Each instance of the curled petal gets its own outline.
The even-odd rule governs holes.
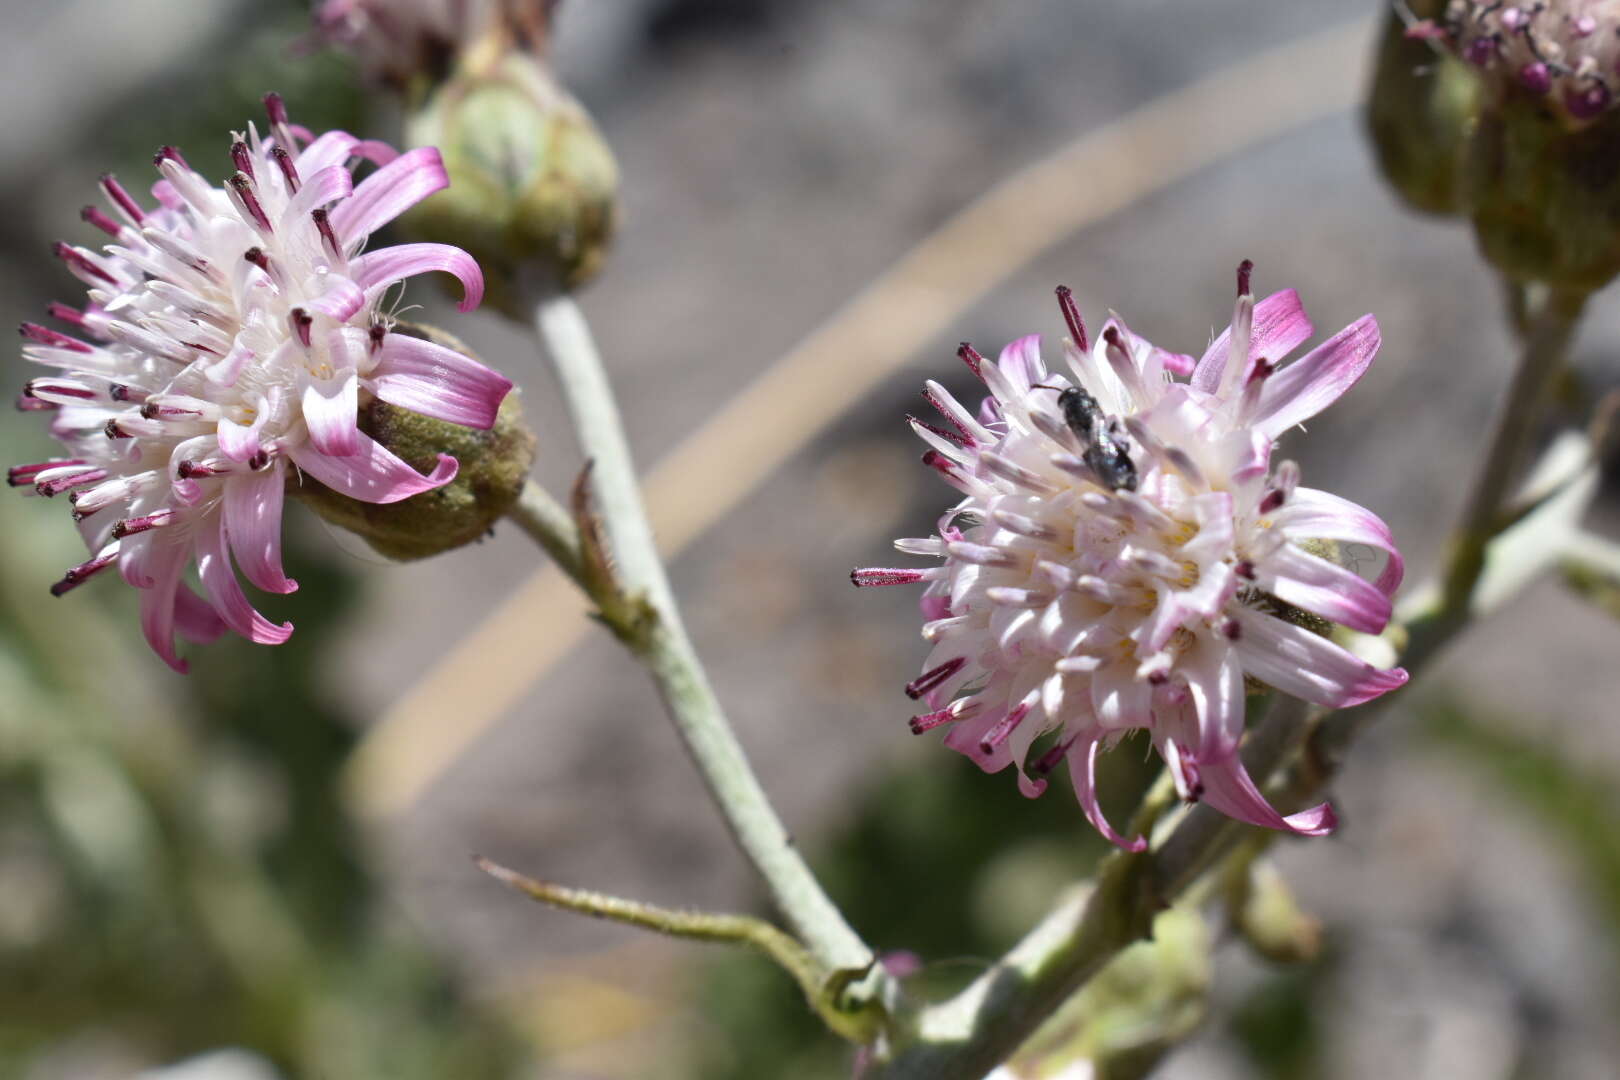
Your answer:
[[[354,191],[353,179],[349,171],[340,165],[331,165],[311,175],[306,174],[302,187],[288,202],[282,213],[280,227],[285,230],[294,223],[303,221],[313,210],[347,197]]]
[[[1245,672],[1284,693],[1330,708],[1346,708],[1364,703],[1406,683],[1408,676],[1402,668],[1379,669],[1307,629],[1252,610],[1241,610],[1235,617],[1240,632],[1235,648]]]
[[[322,453],[309,444],[289,448],[287,454],[299,468],[319,482],[345,495],[370,503],[392,503],[444,485],[454,479],[458,466],[454,458],[440,453],[434,472],[425,477],[363,432],[358,432],[358,449],[354,455],[335,457]]]
[[[1219,762],[1199,762],[1199,777],[1202,787],[1201,799],[1228,817],[1259,826],[1309,836],[1327,835],[1336,828],[1337,820],[1331,806],[1327,802],[1308,810],[1284,817],[1267,802],[1244,767],[1240,756],[1234,754]]]
[[[463,312],[471,311],[481,303],[484,289],[483,277],[477,262],[467,252],[451,245],[431,243],[414,243],[390,246],[361,255],[350,262],[350,274],[354,282],[365,291],[367,302],[374,302],[384,289],[401,280],[419,274],[434,271],[449,272],[461,282],[464,295],[457,309]]]
[[[1104,837],[1124,850],[1139,853],[1147,848],[1147,839],[1139,835],[1128,840],[1115,831],[1102,812],[1095,788],[1095,764],[1100,745],[1100,738],[1094,735],[1080,740],[1067,755],[1070,773],[1077,798],[1087,818]]]
[[[456,351],[434,343],[396,333],[385,338],[378,362],[368,378],[368,387],[382,400],[427,416],[470,427],[488,429],[494,425],[500,405],[514,384],[505,376]]]
[[[358,429],[358,376],[354,368],[346,368],[330,379],[322,379],[300,374],[302,414],[309,431],[309,441],[319,453],[343,458],[358,453],[361,434]]]
[[[1257,410],[1253,420],[1256,427],[1270,438],[1275,438],[1288,429],[1309,419],[1329,406],[1359,380],[1373,361],[1381,342],[1380,331],[1374,317],[1368,314],[1299,360],[1280,369],[1268,379],[1262,389]]]
[[[1183,662],[1182,668],[1197,716],[1198,736],[1197,760],[1201,762],[1227,758],[1235,752],[1244,729],[1246,693],[1242,666],[1234,650],[1205,639]]]
[[[176,654],[174,639],[177,599],[176,595],[188,550],[182,543],[153,540],[139,546],[143,556],[137,559],[141,581],[132,578],[131,564],[121,561],[120,568],[127,580],[141,587],[140,614],[143,633],[149,645],[171,668],[180,673],[186,673],[189,665]],[[134,545],[125,547],[126,559]]]
[[[188,585],[181,583],[175,593],[174,616],[174,625],[181,635],[195,644],[204,645],[212,642],[222,635],[226,628],[225,624],[209,603],[196,595]]]
[[[430,195],[449,185],[448,177],[438,151],[431,147],[421,147],[406,152],[382,167],[359,184],[350,197],[338,205],[332,212],[331,223],[341,242],[350,250],[361,240]]]
[[[284,464],[278,457],[270,468],[234,478],[225,485],[224,506],[226,533],[237,566],[253,585],[268,592],[286,594],[297,590],[297,583],[284,575],[281,556],[281,526],[284,497]]]
[[[345,164],[361,141],[354,136],[344,131],[331,131],[323,134],[303,149],[297,156],[295,164],[300,176],[310,177],[328,168]]]
[[[258,644],[279,644],[288,639],[294,629],[291,623],[275,624],[266,619],[251,606],[242,591],[228,555],[226,518],[222,515],[216,523],[206,523],[197,531],[194,542],[199,575],[211,606],[229,629]]]
[[[337,323],[345,322],[364,306],[367,298],[359,286],[349,278],[336,274],[328,273],[323,280],[323,292],[318,296],[305,302],[310,310],[326,315]]]
[[[1386,552],[1388,560],[1374,585],[1387,596],[1392,596],[1404,577],[1404,563],[1387,525],[1376,515],[1355,503],[1324,491],[1300,487],[1295,489],[1282,508],[1273,515],[1274,523],[1290,540],[1329,539],[1349,543],[1370,545]]]
[[[1263,560],[1257,569],[1257,584],[1285,602],[1361,632],[1376,634],[1384,629],[1392,613],[1390,596],[1350,570],[1306,552],[1292,543],[1285,543]]]
[[[997,368],[1017,389],[1020,396],[1028,391],[1030,387],[1043,381],[1046,373],[1040,354],[1040,335],[1034,334],[1018,338],[1004,347],[997,360]]]
[[[260,432],[265,422],[265,412],[259,411],[251,425],[242,425],[223,417],[217,425],[217,437],[221,453],[232,461],[246,462],[260,451]]]

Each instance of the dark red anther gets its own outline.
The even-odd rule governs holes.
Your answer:
[[[24,338],[47,346],[60,348],[79,353],[90,353],[94,351],[92,346],[73,337],[60,333],[42,325],[30,322],[23,322],[19,328],[19,332]]]
[[[52,469],[87,465],[84,459],[63,459],[15,466],[8,469],[8,486],[15,487],[32,485],[39,474]]]
[[[84,313],[78,309],[66,304],[56,301],[52,301],[47,304],[47,314],[52,318],[78,326],[84,326],[86,321]]]
[[[908,421],[957,446],[969,446],[969,440],[963,435],[949,431],[924,421],[914,416],[907,414]]]
[[[1060,285],[1055,291],[1066,323],[1076,347],[1082,352],[1090,352],[1090,344],[1086,329],[1071,290],[1068,286]]]
[[[918,583],[924,579],[924,571],[901,568],[863,568],[853,570],[850,575],[852,583],[857,587],[872,587]]]
[[[1239,297],[1252,295],[1251,280],[1254,264],[1251,260],[1245,259],[1238,265],[1237,274],[1238,293]]]
[[[35,483],[35,491],[42,496],[53,497],[73,488],[98,483],[107,477],[106,471],[101,469],[88,468],[80,472]]]
[[[381,322],[371,323],[368,333],[369,344],[368,349],[371,354],[375,354],[380,351],[387,333],[387,327]]]
[[[251,178],[244,173],[238,172],[228,179],[227,183],[239,198],[243,208],[255,223],[265,232],[272,232],[272,226],[254,190]]]
[[[88,387],[60,383],[47,378],[33,379],[24,386],[24,393],[31,397],[37,396],[40,390],[59,395],[85,400],[95,400],[100,396],[96,391]]]
[[[961,714],[955,710],[948,708],[929,713],[911,717],[907,724],[913,734],[919,735],[947,723],[953,722],[959,719]]]
[[[968,661],[964,656],[950,660],[925,673],[906,685],[905,692],[911,698],[918,699],[942,685],[965,666]]]
[[[272,92],[266,94],[263,100],[270,123],[272,136],[275,143],[290,150],[295,149],[290,128],[288,114],[284,101],[279,94]]]
[[[328,211],[322,207],[311,211],[311,216],[322,239],[331,254],[338,257],[342,256],[341,246],[330,223]]]
[[[109,397],[115,402],[142,402],[148,397],[147,392],[138,388],[119,383],[109,385]]]
[[[111,529],[111,538],[118,539],[168,525],[173,520],[173,510],[159,510],[153,514],[120,520],[114,523]]]
[[[1281,489],[1271,489],[1263,497],[1259,504],[1258,511],[1261,515],[1271,514],[1283,506],[1286,500],[1286,493]]]
[[[245,142],[238,140],[232,144],[230,153],[233,164],[236,170],[245,174],[251,179],[256,179],[252,161],[251,151]]]
[[[1236,641],[1242,637],[1242,626],[1236,619],[1226,618],[1220,623],[1218,628],[1221,634],[1229,640]]]
[[[92,559],[67,571],[63,579],[50,587],[51,595],[59,597],[113,564],[117,559],[117,552]]]
[[[922,463],[938,472],[947,479],[953,481],[958,481],[960,477],[955,463],[937,451],[930,449],[922,455]]]
[[[244,252],[243,259],[269,273],[269,260],[262,248],[256,246],[248,249]]]
[[[108,420],[104,426],[104,433],[109,440],[114,440],[133,437],[131,433],[125,431],[120,425],[118,417],[115,417]]]
[[[288,151],[278,144],[272,147],[270,154],[280,170],[286,182],[290,192],[296,194],[300,187],[300,178],[293,160]]]
[[[259,471],[267,467],[270,462],[270,457],[269,452],[262,448],[254,453],[247,461],[248,468],[253,471]]]
[[[154,165],[161,166],[162,161],[171,160],[181,167],[190,169],[188,165],[178,149],[171,145],[163,145],[155,154],[153,160]]]
[[[1009,711],[1007,715],[990,728],[981,739],[978,748],[983,754],[990,754],[1007,740],[1029,712],[1031,707],[1023,703]]]
[[[96,207],[92,205],[87,205],[81,208],[81,219],[115,238],[119,236],[121,226]]]
[[[1035,762],[1030,771],[1035,776],[1039,777],[1050,773],[1066,756],[1076,741],[1078,737],[1072,737],[1062,740],[1048,750]]]
[[[1248,377],[1248,385],[1260,382],[1270,377],[1276,370],[1276,365],[1263,357],[1255,360]]]
[[[1251,581],[1256,579],[1257,573],[1255,564],[1249,560],[1242,560],[1236,564],[1234,570],[1238,577]]]
[[[964,361],[976,377],[983,379],[982,369],[986,359],[968,342],[964,341],[959,344],[957,356]]]
[[[1111,324],[1106,326],[1103,332],[1103,340],[1109,347],[1117,349],[1124,350],[1125,348],[1121,333],[1116,325]]]
[[[284,125],[288,123],[288,114],[283,97],[279,93],[271,91],[264,94],[263,101],[270,123]]]
[[[118,281],[87,256],[63,241],[57,241],[53,246],[53,253],[71,267],[115,286]]]
[[[312,343],[312,327],[313,319],[304,308],[298,307],[292,309],[289,315],[289,320],[294,333],[305,348],[309,348]]]
[[[176,467],[176,473],[179,478],[184,479],[205,478],[219,475],[221,471],[198,462],[189,460],[182,460]]]
[[[117,180],[113,174],[109,173],[100,177],[100,185],[105,195],[138,225],[144,223],[145,213]]]

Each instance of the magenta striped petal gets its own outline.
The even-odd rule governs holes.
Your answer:
[[[1386,524],[1372,512],[1351,501],[1321,490],[1300,487],[1296,489],[1282,508],[1272,515],[1275,524],[1290,540],[1325,539],[1370,545],[1388,553],[1389,560],[1374,585],[1387,596],[1392,596],[1404,577],[1404,561]]]
[[[340,165],[333,165],[322,169],[311,176],[307,176],[299,190],[289,201],[281,216],[279,227],[284,230],[290,227],[291,223],[302,221],[307,218],[311,211],[348,196],[354,191],[352,176],[348,170]]]
[[[175,593],[174,614],[174,627],[181,635],[194,644],[205,645],[217,640],[227,628],[223,621],[209,604],[195,593],[189,586],[182,582]]]
[[[395,245],[364,254],[351,261],[350,274],[354,282],[365,291],[367,302],[374,302],[382,291],[396,282],[421,273],[441,271],[454,275],[461,283],[464,295],[457,309],[464,312],[474,310],[482,300],[484,285],[482,273],[476,261],[465,251],[450,245],[429,243]]]
[[[454,479],[459,465],[454,458],[444,454],[438,455],[438,463],[432,474],[424,476],[364,433],[359,431],[359,450],[352,456],[334,457],[321,453],[309,444],[289,448],[287,452],[297,466],[316,480],[341,493],[365,502],[392,503],[444,485]]]
[[[259,644],[281,644],[291,635],[294,626],[289,622],[278,625],[270,622],[254,609],[243,593],[229,558],[226,532],[227,522],[222,514],[216,524],[206,522],[196,533],[194,542],[199,575],[211,606],[229,628],[249,640]]]
[[[1199,763],[1227,758],[1235,752],[1244,730],[1246,695],[1242,666],[1232,649],[1206,640],[1182,660],[1180,668],[1185,674],[1187,688],[1191,694],[1198,718],[1199,745],[1195,756]]]
[[[346,248],[351,248],[364,238],[428,196],[448,186],[449,180],[438,151],[430,146],[409,150],[378,170],[359,184],[350,197],[333,209],[331,223],[337,235]]]
[[[358,453],[360,433],[357,426],[358,412],[358,378],[355,369],[347,368],[328,379],[301,376],[301,412],[308,428],[310,444],[321,454],[341,457]]]
[[[1094,735],[1081,738],[1078,743],[1067,755],[1068,765],[1076,796],[1087,818],[1104,837],[1124,850],[1135,852],[1146,850],[1147,839],[1139,835],[1127,840],[1114,830],[1103,813],[1097,796],[1095,784],[1095,764],[1100,740]]]
[[[222,454],[233,461],[246,462],[260,451],[260,431],[266,419],[262,411],[255,419],[252,425],[241,425],[227,418],[220,419],[217,428],[218,443]]]
[[[360,140],[347,132],[335,130],[323,134],[308,145],[298,155],[294,163],[301,177],[310,177],[327,168],[344,165],[355,152]]]
[[[1314,329],[1295,290],[1285,289],[1259,301],[1254,308],[1249,359],[1264,358],[1276,364],[1311,337]],[[1191,385],[1200,391],[1213,394],[1219,390],[1230,349],[1230,326],[1209,346],[1192,373]]]
[[[358,285],[348,278],[335,274],[327,274],[324,279],[325,290],[319,297],[306,301],[307,308],[325,315],[339,323],[345,322],[365,305],[367,298]]]
[[[1323,803],[1311,809],[1285,817],[1272,807],[1259,790],[1243,765],[1240,757],[1235,754],[1218,763],[1200,762],[1199,777],[1202,787],[1201,800],[1228,817],[1259,826],[1309,836],[1320,836],[1330,834],[1337,826],[1336,815],[1329,804]]]
[[[226,535],[237,566],[253,585],[268,592],[286,594],[297,590],[297,582],[285,577],[281,556],[281,529],[286,468],[278,457],[270,467],[246,476],[235,477],[225,486],[224,507]]]
[[[140,546],[142,554],[129,561],[121,560],[120,569],[131,583],[141,586],[140,614],[143,633],[149,645],[171,668],[180,673],[186,673],[189,665],[176,654],[174,639],[176,595],[187,554],[186,548],[180,543],[148,542]],[[132,566],[139,570],[132,570],[144,579],[145,585],[131,578]]]
[[[1405,684],[1408,677],[1404,669],[1378,669],[1307,629],[1252,610],[1240,609],[1235,616],[1241,633],[1235,647],[1246,672],[1278,690],[1310,702],[1332,708],[1346,708],[1363,703]]]
[[[1308,553],[1291,543],[1285,543],[1256,567],[1258,585],[1285,602],[1355,630],[1376,634],[1384,629],[1392,613],[1391,599],[1386,593],[1348,569]]]
[[[493,427],[500,405],[514,384],[503,375],[454,350],[427,341],[395,333],[385,338],[378,362],[368,378],[367,387],[381,399],[395,405],[448,422],[481,429]]]
[[[1366,315],[1299,360],[1280,369],[1268,379],[1262,389],[1258,409],[1253,419],[1254,427],[1274,439],[1288,429],[1309,419],[1328,407],[1360,379],[1372,362],[1380,346],[1381,336],[1375,317]]]

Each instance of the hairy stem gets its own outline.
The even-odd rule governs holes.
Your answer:
[[[626,642],[650,672],[678,732],[740,849],[763,877],[780,912],[826,972],[868,968],[874,956],[830,900],[803,859],[759,783],[719,703],[683,625],[645,513],[621,418],[599,355],[583,315],[569,297],[543,299],[534,310],[537,331],[555,367],[584,454],[593,464],[595,502],[610,541],[620,587],[628,594],[643,596],[653,615],[652,625]]]
[[[544,549],[563,572],[576,582],[581,582],[583,565],[578,530],[569,512],[535,481],[531,478],[526,483],[517,501],[507,515]]]
[[[1496,429],[1451,540],[1450,553],[1441,581],[1441,597],[1436,611],[1414,626],[1401,661],[1413,675],[1469,621],[1475,587],[1483,573],[1488,545],[1502,528],[1505,501],[1517,481],[1562,371],[1588,293],[1509,283],[1510,297],[1516,311],[1523,309],[1523,350],[1515,376],[1501,407]]]

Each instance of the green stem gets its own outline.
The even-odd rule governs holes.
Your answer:
[[[873,952],[850,927],[804,861],[753,772],[684,629],[645,511],[622,423],[606,373],[584,317],[570,297],[560,296],[539,301],[534,312],[537,331],[554,365],[585,456],[593,463],[594,496],[615,559],[619,586],[630,596],[642,595],[655,618],[645,631],[624,639],[649,670],[677,730],[739,847],[765,880],[780,911],[826,973],[872,968]],[[868,984],[867,993],[880,993],[884,987]],[[883,980],[880,969],[874,969],[873,984]]]
[[[1582,291],[1510,284],[1516,311],[1522,308],[1524,347],[1518,367],[1501,409],[1494,434],[1453,537],[1437,610],[1413,627],[1401,661],[1414,674],[1469,621],[1474,591],[1484,569],[1488,545],[1501,529],[1505,501],[1517,481],[1565,363],[1588,294]]]
[[[507,515],[544,549],[562,571],[577,583],[583,583],[583,563],[578,529],[568,511],[534,480],[530,479],[526,483],[517,501]]]

